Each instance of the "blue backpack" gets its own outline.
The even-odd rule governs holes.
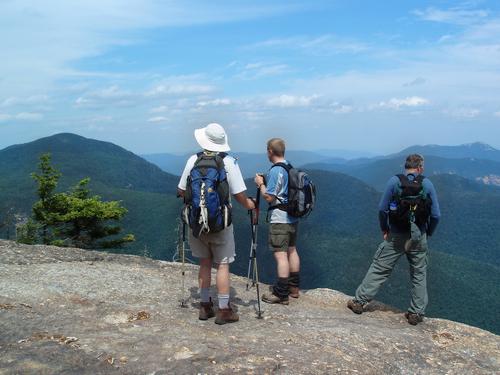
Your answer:
[[[227,154],[223,153],[207,153],[201,152],[197,154],[197,159],[188,177],[186,191],[184,197],[185,206],[183,212],[183,219],[190,227],[194,236],[198,238],[202,233],[218,232],[232,224],[229,186],[223,160]]]

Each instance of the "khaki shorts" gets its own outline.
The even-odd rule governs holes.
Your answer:
[[[290,224],[282,223],[271,223],[269,226],[269,230],[268,239],[270,250],[275,251],[288,251],[288,248],[296,246],[296,242],[298,227],[298,222]]]
[[[189,241],[190,249],[193,255],[194,256],[200,258],[211,258],[213,262],[218,264],[231,263],[235,260],[235,244],[234,239],[233,226],[231,225],[220,232],[212,233],[202,233],[198,239],[194,237],[191,230],[188,230],[189,234]]]

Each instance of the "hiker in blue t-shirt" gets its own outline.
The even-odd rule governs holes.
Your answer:
[[[268,237],[269,245],[277,264],[277,281],[271,288],[270,293],[263,294],[262,301],[269,303],[278,303],[288,305],[290,297],[299,298],[299,282],[300,260],[296,246],[298,223],[298,219],[291,216],[282,208],[288,201],[288,171],[276,163],[288,163],[285,159],[285,144],[283,140],[278,138],[273,138],[267,142],[267,152],[269,161],[273,164],[268,173],[266,179],[261,175],[256,175],[254,180],[263,198],[269,203],[268,220],[270,224]]]
[[[422,175],[424,167],[424,158],[416,153],[406,157],[405,173],[390,178],[379,204],[379,218],[383,239],[375,254],[371,265],[361,284],[356,291],[354,299],[349,301],[347,307],[357,314],[361,314],[364,310],[364,306],[374,298],[380,288],[390,275],[397,261],[402,255],[406,255],[410,266],[411,288],[411,301],[410,306],[405,314],[409,324],[415,325],[422,322],[428,301],[427,288],[427,272],[428,254],[427,237],[432,235],[438,223],[440,216],[440,211],[436,191],[431,181]]]

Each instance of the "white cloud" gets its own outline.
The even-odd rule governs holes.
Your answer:
[[[377,107],[395,109],[397,110],[406,107],[419,107],[430,103],[428,99],[423,98],[415,96],[411,96],[413,97],[408,97],[400,99],[398,98],[393,98],[386,102],[380,102]]]
[[[270,39],[247,46],[248,49],[268,48],[277,49],[277,48],[295,50],[299,50],[306,54],[317,55],[327,55],[325,56],[340,54],[354,54],[366,51],[370,48],[366,44],[355,40],[344,38],[329,34],[318,36],[313,37],[309,36],[298,36],[286,38],[276,38]]]
[[[201,107],[210,106],[216,106],[214,107],[222,106],[226,106],[232,104],[232,102],[230,99],[226,98],[221,98],[223,99],[217,99],[206,101],[201,101],[196,104]]]
[[[350,105],[343,104],[336,102],[334,102],[329,105],[333,108],[333,112],[337,114],[344,114],[351,113],[354,111],[354,107]]]
[[[49,102],[49,97],[46,95],[31,95],[33,96],[25,97],[26,98],[20,97],[10,97],[0,102],[0,107],[11,107],[21,105],[34,105],[43,104]]]
[[[453,109],[447,109],[443,111],[443,113],[449,116],[459,119],[472,119],[478,117],[481,113],[482,112],[478,109],[474,108],[457,108]]]
[[[429,7],[424,10],[415,10],[413,13],[419,18],[426,21],[431,21],[435,22],[448,23],[462,25],[474,23],[488,16],[488,11],[479,9],[473,9],[461,7],[456,7],[445,10],[438,9],[433,7]]]
[[[21,112],[23,113],[19,113],[14,117],[18,120],[27,121],[35,121],[39,120],[43,118],[43,114],[39,113],[27,112]]]
[[[43,114],[34,112],[21,112],[13,115],[4,113],[0,113],[0,122],[11,121],[36,121],[40,120],[44,117]]]
[[[319,96],[315,95],[309,96],[296,96],[283,94],[277,97],[271,98],[267,100],[266,104],[272,107],[288,108],[295,107],[310,107],[313,103]]]
[[[141,42],[142,32],[155,28],[230,22],[245,20],[298,11],[306,7],[283,1],[270,3],[262,0],[240,2],[236,3],[223,0],[212,2],[197,0],[178,1],[136,0],[128,0],[125,7],[120,0],[103,0],[69,1],[49,0],[43,1],[17,0],[15,1],[2,1],[0,8],[0,42],[3,56],[10,57],[0,59],[0,70],[2,74],[2,86],[0,96],[7,94],[18,96],[28,95],[38,89],[47,90],[58,86],[58,80],[76,75],[83,75],[87,73],[75,67],[74,62],[82,59],[100,55],[112,47],[135,44]]]
[[[169,108],[165,105],[160,105],[162,106],[155,107],[150,110],[150,113],[160,113],[167,112]]]
[[[87,92],[75,100],[75,106],[79,108],[88,107],[98,107],[114,105],[122,106],[131,104],[137,101],[139,95],[128,90],[121,90],[116,84],[108,87]]]
[[[194,95],[198,95],[211,93],[215,91],[215,87],[211,85],[197,84],[159,84],[149,91],[147,92],[146,96],[171,96]]]
[[[2,122],[10,120],[12,117],[11,115],[3,113],[0,113],[0,122]]]
[[[291,68],[285,64],[276,64],[261,62],[254,63],[250,63],[245,65],[236,76],[236,78],[245,79],[249,80],[281,75],[286,73],[291,72]]]
[[[500,111],[496,111],[498,112],[494,112],[494,116],[496,117],[499,117],[500,119]]]
[[[426,83],[426,81],[425,79],[421,77],[418,77],[413,80],[409,82],[404,83],[403,86],[406,87],[410,87],[415,86],[422,85]]]
[[[165,122],[169,120],[167,117],[161,116],[155,116],[157,117],[152,117],[148,119],[148,122],[157,123],[161,122]]]

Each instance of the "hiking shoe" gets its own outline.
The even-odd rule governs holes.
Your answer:
[[[288,296],[283,298],[281,298],[273,293],[264,293],[261,298],[264,302],[272,304],[280,304],[287,305],[289,304],[289,300]]]
[[[233,311],[233,310],[230,305],[228,308],[221,309],[221,308],[218,309],[216,315],[215,323],[221,325],[228,323],[233,323],[238,321],[239,317],[237,313]]]
[[[409,324],[413,325],[417,325],[419,323],[423,322],[423,315],[416,313],[405,312],[405,316]]]
[[[201,302],[200,305],[199,316],[199,320],[207,320],[210,318],[214,317],[215,315],[213,307],[213,303],[210,298],[210,302]]]
[[[355,313],[358,314],[362,314],[363,312],[363,304],[362,304],[357,301],[353,299],[351,300],[349,300],[347,304],[347,307]]]
[[[289,286],[289,297],[295,298],[299,298],[299,287],[291,286]]]

